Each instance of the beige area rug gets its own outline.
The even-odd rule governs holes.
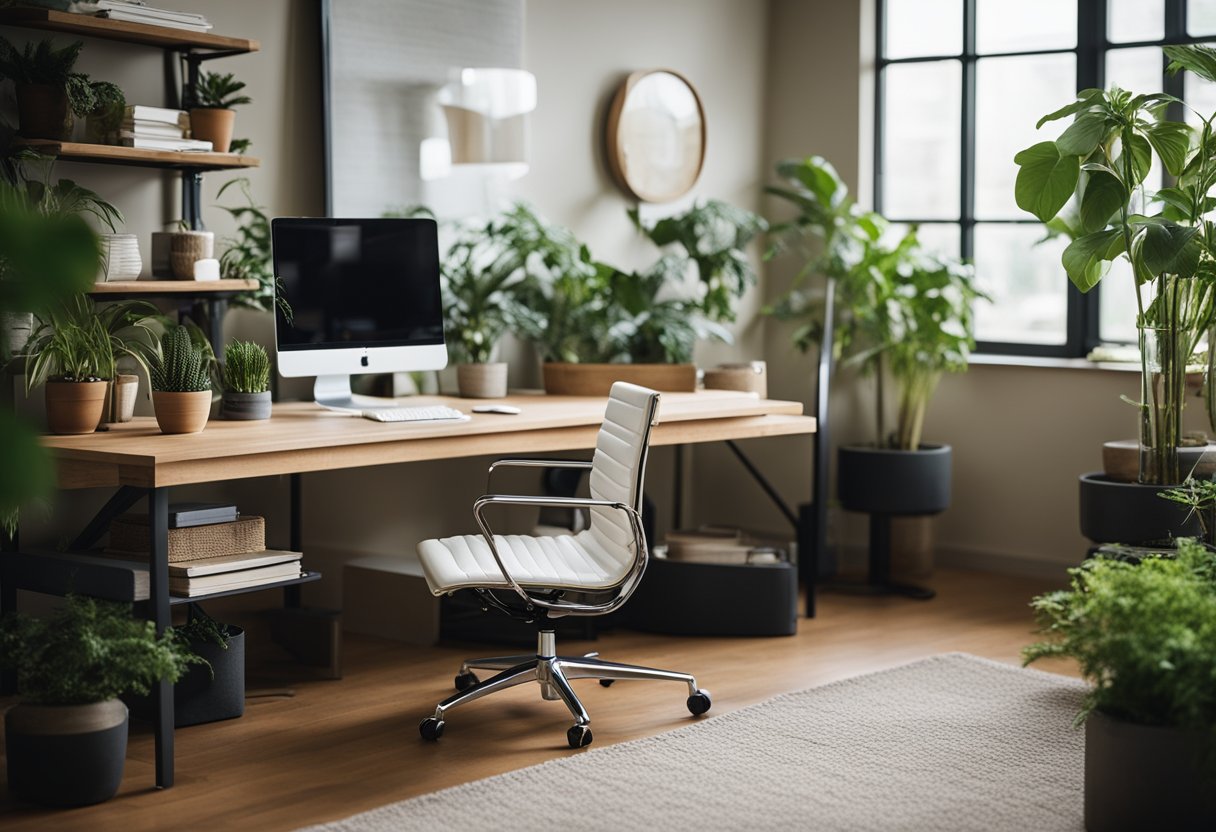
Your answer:
[[[1080,681],[960,654],[948,654],[776,698],[660,735],[565,756],[545,763],[396,803],[333,823],[311,827],[312,832],[376,832],[422,830],[664,830],[1082,830],[1083,732],[1070,726],[1086,687]],[[492,742],[481,742],[484,753],[493,753]]]

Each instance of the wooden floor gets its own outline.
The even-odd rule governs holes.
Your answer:
[[[6,830],[85,830],[288,829],[338,818],[431,791],[575,753],[566,746],[567,711],[560,702],[543,702],[534,686],[521,686],[451,713],[444,738],[437,745],[420,741],[415,726],[449,690],[460,659],[471,654],[512,652],[459,645],[420,649],[373,639],[347,637],[343,680],[294,682],[295,697],[250,700],[244,718],[177,731],[177,785],[162,792],[152,788],[152,740],[146,731],[133,729],[123,786],[117,798],[95,807],[50,813],[0,799],[0,827]],[[933,582],[940,595],[931,603],[822,594],[818,618],[802,621],[796,637],[763,639],[675,638],[616,631],[592,643],[559,643],[559,654],[600,650],[606,658],[693,672],[714,697],[712,717],[774,696],[945,652],[959,650],[1013,664],[1030,637],[1029,597],[1050,587],[1040,581],[957,571],[941,571]],[[689,723],[683,687],[658,683],[620,683],[608,689],[583,681],[578,689],[592,717],[597,747],[670,730]],[[1066,664],[1043,668],[1072,673]]]

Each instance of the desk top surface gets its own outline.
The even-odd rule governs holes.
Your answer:
[[[572,397],[525,393],[494,401],[519,406],[519,415],[475,414],[466,422],[381,423],[355,416],[326,411],[309,402],[275,404],[270,421],[210,421],[202,434],[163,435],[152,417],[139,417],[128,423],[111,425],[108,431],[79,436],[44,436],[44,442],[59,462],[61,488],[115,485],[170,485],[401,462],[491,454],[518,454],[593,447],[595,434],[604,414],[606,399],[595,397]],[[692,393],[663,393],[653,445],[813,433],[816,420],[801,415],[801,403],[759,399],[750,394],[717,390]],[[417,397],[401,403],[405,406],[443,404],[469,412],[477,401],[444,397]]]

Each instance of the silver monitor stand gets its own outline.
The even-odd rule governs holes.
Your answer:
[[[396,400],[373,397],[352,395],[351,377],[347,375],[325,375],[316,377],[314,385],[314,398],[317,404],[324,408],[340,412],[360,414],[365,410],[391,408],[399,406]]]

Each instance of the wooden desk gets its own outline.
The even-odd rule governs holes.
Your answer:
[[[56,459],[61,489],[108,487],[118,490],[69,548],[85,551],[97,543],[113,519],[146,497],[153,544],[149,561],[149,616],[161,631],[170,625],[170,598],[168,590],[168,492],[172,486],[287,474],[291,475],[291,548],[301,549],[299,525],[300,475],[308,472],[484,455],[515,455],[593,449],[607,399],[519,394],[505,400],[521,409],[520,415],[474,414],[469,422],[381,423],[323,410],[313,403],[277,404],[269,421],[236,422],[212,421],[200,435],[161,435],[153,418],[145,417],[90,435],[45,437],[44,442]],[[815,433],[816,420],[802,415],[801,403],[765,400],[731,390],[662,394],[658,425],[651,434],[655,446]],[[173,785],[173,686],[163,681],[154,688],[157,786]],[[428,397],[410,400],[410,405],[446,404],[469,412],[475,400]],[[16,581],[4,580],[0,608],[9,609],[15,600]]]

